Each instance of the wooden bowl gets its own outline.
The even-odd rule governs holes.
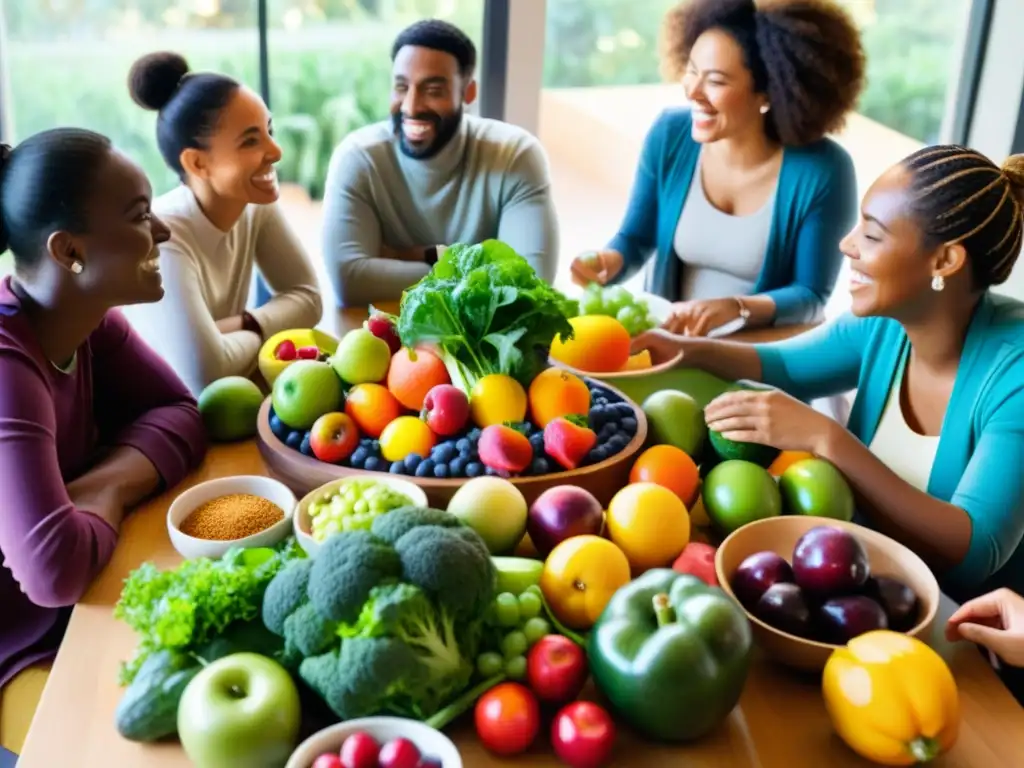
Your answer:
[[[820,526],[837,527],[848,531],[858,538],[867,551],[871,574],[899,579],[914,591],[919,601],[919,621],[907,634],[926,642],[935,620],[940,600],[940,588],[933,573],[917,555],[900,543],[880,533],[858,525],[821,517],[795,515],[768,518],[745,525],[728,536],[718,548],[715,562],[718,579],[722,588],[735,599],[731,586],[732,577],[743,560],[750,555],[764,551],[775,552],[791,563],[795,545],[802,535],[811,529]],[[786,666],[803,671],[820,672],[833,651],[840,646],[799,637],[777,629],[757,618],[744,609],[750,621],[755,641],[768,656]]]
[[[441,479],[391,475],[387,473],[370,472],[322,462],[288,447],[271,431],[269,423],[270,401],[269,396],[261,407],[258,417],[257,445],[270,473],[287,485],[300,497],[319,487],[336,479],[359,475],[398,477],[416,484],[425,492],[432,507],[444,509],[455,492],[465,483],[466,479]],[[601,382],[601,387],[620,397],[632,406],[637,424],[636,434],[623,450],[603,461],[574,470],[527,477],[514,477],[510,480],[521,492],[529,505],[547,489],[560,485],[576,485],[589,491],[602,505],[607,505],[618,490],[628,483],[634,457],[644,444],[647,436],[647,422],[642,409],[613,387]]]
[[[651,349],[652,361],[652,366],[647,368],[609,372],[592,372],[582,371],[560,362],[552,358],[548,359],[551,365],[567,370],[583,378],[589,378],[601,382],[602,386],[609,387],[606,382],[613,380],[630,379],[635,379],[662,373],[673,369],[680,361],[682,357],[682,351],[668,358],[660,357]]]

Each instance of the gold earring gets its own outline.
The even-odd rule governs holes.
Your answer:
[[[931,282],[931,286],[932,290],[936,292],[940,292],[944,289],[945,285],[944,278],[940,275],[935,275]]]
[[[74,260],[71,265],[70,268],[73,273],[77,275],[82,273],[84,269],[84,265],[79,260]]]

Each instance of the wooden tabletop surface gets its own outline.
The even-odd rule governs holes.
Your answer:
[[[213,447],[203,467],[181,486],[143,506],[126,521],[113,559],[75,610],[25,746],[18,768],[56,768],[63,765],[93,768],[183,768],[190,763],[177,743],[144,746],[121,739],[114,728],[114,712],[122,692],[116,681],[119,662],[129,657],[135,645],[134,632],[111,616],[127,573],[147,560],[166,568],[180,561],[167,536],[164,516],[174,496],[195,483],[221,476],[261,473],[265,470],[254,443]],[[758,657],[738,707],[721,727],[701,741],[684,747],[661,747],[646,743],[621,729],[613,765],[631,768],[664,768],[684,765],[690,768],[778,768],[843,768],[869,765],[846,748],[832,733],[816,681],[798,678]],[[938,634],[953,605],[944,601],[933,643],[948,660],[959,684],[963,715],[961,734],[955,750],[937,765],[960,768],[990,768],[1019,764],[1024,751],[1024,710],[1012,699],[974,647],[961,643],[951,647]],[[558,765],[544,735],[530,753],[515,760],[497,760],[486,753],[472,731],[471,722],[464,719],[450,728],[468,768]]]

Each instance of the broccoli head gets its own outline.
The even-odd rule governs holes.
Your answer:
[[[313,562],[307,559],[293,561],[274,576],[265,591],[262,606],[262,618],[267,629],[279,636],[283,636],[285,620],[301,605],[307,601],[307,586]]]
[[[458,620],[482,616],[495,597],[496,573],[492,559],[471,541],[471,537],[479,537],[472,530],[425,526],[411,529],[396,542],[395,549],[399,554],[404,579],[422,589],[442,607],[448,610]]]
[[[417,527],[424,526],[436,526],[457,528],[463,525],[459,518],[445,511],[429,508],[408,506],[394,509],[374,519],[371,526],[371,531],[373,535],[389,544],[393,545],[407,532]]]
[[[294,648],[304,657],[319,655],[332,649],[338,644],[337,623],[322,616],[310,602],[306,602],[287,617],[284,623],[284,636],[287,650]]]
[[[353,531],[329,537],[313,563],[309,578],[308,597],[322,616],[337,622],[355,622],[373,586],[397,580],[401,574],[401,563],[395,549],[365,531]]]

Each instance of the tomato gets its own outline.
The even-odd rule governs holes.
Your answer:
[[[350,734],[343,744],[340,753],[342,768],[378,768],[378,760],[380,752],[380,746],[372,736],[365,732],[360,731]]]
[[[586,630],[591,628],[614,593],[631,580],[630,566],[626,556],[618,546],[607,539],[593,535],[572,536],[558,544],[545,559],[540,585],[545,598],[558,620],[571,629]]]
[[[326,753],[318,756],[312,765],[312,768],[346,768],[337,754],[330,753]]]
[[[616,729],[610,714],[599,705],[588,701],[577,701],[567,705],[555,716],[552,726],[551,737],[554,750],[559,759],[571,768],[597,768],[606,764],[614,747]]]
[[[535,696],[525,687],[517,683],[502,683],[487,692],[477,702],[474,714],[477,734],[487,749],[498,755],[509,756],[521,753],[530,747],[538,734],[540,722],[539,704]]]
[[[561,635],[547,635],[535,643],[527,657],[527,681],[530,688],[541,701],[559,704],[571,701],[578,696],[588,678],[588,670],[585,653],[575,642]]]

